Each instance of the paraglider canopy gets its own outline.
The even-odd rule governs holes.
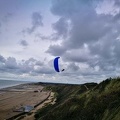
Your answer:
[[[54,60],[54,67],[55,71],[59,72],[62,71],[62,73],[65,69],[60,70],[59,67],[59,58],[61,57],[56,57]]]
[[[59,71],[58,60],[58,59],[61,57],[56,57],[54,60],[54,68],[57,72],[61,72]]]

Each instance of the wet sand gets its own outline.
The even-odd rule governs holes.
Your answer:
[[[43,91],[43,89],[44,87],[40,85],[28,84],[23,84],[25,85],[20,85],[13,87],[8,88],[0,90],[0,120],[2,120],[6,119],[11,118],[11,117],[21,113],[22,112],[13,112],[17,109],[18,109],[23,106],[28,105],[35,107],[38,104],[43,101],[50,95],[50,91]]]

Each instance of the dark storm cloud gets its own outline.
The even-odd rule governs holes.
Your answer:
[[[21,40],[20,43],[20,45],[24,46],[28,46],[28,44],[26,40]]]
[[[48,66],[44,64],[44,63],[33,58],[31,58],[27,60],[21,60],[21,62],[17,63],[17,60],[13,57],[4,58],[4,57],[0,55],[0,72],[3,73],[3,72],[5,73],[9,73],[21,75],[23,74],[34,75],[46,74],[50,74],[53,73],[53,70]]]
[[[43,25],[43,21],[42,23],[43,18],[41,14],[39,12],[36,12],[32,13],[32,17],[31,15],[32,21],[32,27],[30,28],[28,28],[22,31],[24,34],[26,32],[30,34],[34,32],[38,27],[42,27]]]

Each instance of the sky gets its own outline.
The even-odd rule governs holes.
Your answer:
[[[44,82],[65,83],[81,84],[88,82],[99,82],[110,77],[115,77],[119,76],[120,72],[120,7],[120,0],[0,0],[0,79],[24,80]],[[59,65],[61,69],[66,69],[62,72],[55,72],[53,64],[54,58],[58,56],[60,57],[59,61]]]

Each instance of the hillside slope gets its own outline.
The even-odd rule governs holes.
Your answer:
[[[37,112],[35,116],[36,120],[119,120],[120,118],[120,78],[116,78],[112,79],[111,78],[104,81],[99,84],[94,83],[90,83],[81,85],[53,85],[47,86],[47,89],[52,89],[56,94],[56,104],[52,105],[48,105],[42,109]]]

